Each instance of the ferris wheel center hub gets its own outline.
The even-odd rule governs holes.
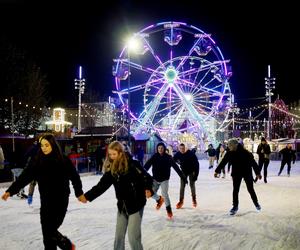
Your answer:
[[[164,76],[165,80],[169,83],[173,83],[176,79],[178,75],[178,73],[174,67],[170,67],[165,71]]]

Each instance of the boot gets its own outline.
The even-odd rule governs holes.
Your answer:
[[[183,199],[180,199],[176,206],[176,209],[178,209],[182,208],[184,201]]]
[[[230,215],[235,215],[238,210],[238,206],[233,206],[231,210],[230,211]]]
[[[167,206],[166,208],[167,212],[167,215],[169,219],[172,219],[173,215],[172,211],[171,206]]]
[[[197,206],[196,196],[193,196],[192,199],[193,207],[196,208]]]
[[[164,201],[164,199],[161,195],[158,201],[157,199],[157,203],[156,208],[158,211],[162,205]]]
[[[65,236],[63,235],[59,232],[58,231],[55,237],[56,243],[57,241],[57,246],[62,249],[65,250],[71,250],[69,249],[73,250],[75,249],[75,245]]]

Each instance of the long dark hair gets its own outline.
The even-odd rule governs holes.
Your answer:
[[[40,163],[44,157],[45,156],[41,149],[40,144],[40,143],[43,139],[47,140],[50,144],[52,148],[51,156],[59,162],[62,162],[64,158],[60,147],[53,134],[49,133],[46,133],[40,136],[38,141],[39,143],[39,149],[37,155],[37,163]]]

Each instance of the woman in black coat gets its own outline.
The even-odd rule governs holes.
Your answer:
[[[48,133],[41,136],[39,140],[40,147],[35,158],[30,165],[27,166],[19,177],[6,191],[2,196],[2,200],[6,200],[11,196],[17,194],[19,190],[29,184],[31,181],[36,180],[39,188],[41,205],[40,212],[40,217],[45,250],[52,250],[57,249],[57,246],[62,249],[69,250],[75,249],[75,245],[65,236],[62,235],[58,230],[63,221],[67,211],[70,191],[69,182],[71,180],[76,196],[80,200],[84,198],[82,188],[82,184],[79,175],[70,160],[62,154],[60,148],[53,135]]]
[[[114,249],[125,249],[125,236],[127,229],[130,248],[138,250],[143,249],[141,238],[141,224],[144,207],[146,203],[146,198],[153,196],[152,185],[152,178],[143,168],[138,161],[132,159],[129,154],[126,153],[123,145],[117,141],[113,141],[108,147],[108,155],[104,163],[104,174],[98,183],[90,190],[84,194],[87,201],[92,201],[105,192],[112,185],[114,185],[117,201],[118,212],[117,216],[116,231],[114,245]]]

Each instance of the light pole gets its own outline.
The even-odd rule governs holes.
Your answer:
[[[14,103],[13,105],[14,101],[12,96],[11,99],[11,121],[12,137],[12,151],[15,152],[15,138],[14,134],[15,130],[14,119]]]
[[[131,78],[130,60],[130,47],[128,50],[128,103],[127,107],[128,117],[128,145],[129,149],[131,147],[130,132],[131,119],[130,118],[130,93],[131,81],[130,77]]]
[[[234,95],[232,93],[230,100],[231,104],[232,118],[232,137],[234,137],[235,125],[235,113],[237,113],[238,115],[239,111],[239,108],[237,107],[237,103],[235,103]]]
[[[252,114],[250,109],[249,114],[249,138],[252,139],[251,134],[252,136]]]
[[[271,97],[273,94],[272,90],[275,88],[275,82],[276,78],[271,78],[271,69],[269,64],[268,66],[268,77],[265,78],[266,98],[266,99],[268,102],[268,114],[267,131],[267,136],[268,140],[269,140],[273,139],[271,137]]]
[[[128,118],[128,145],[129,149],[131,145],[130,124],[131,125],[130,106],[130,102],[131,96],[130,98],[131,79],[131,53],[132,51],[137,53],[138,50],[141,49],[141,43],[139,39],[138,39],[135,34],[134,36],[130,38],[127,42],[127,46],[128,64],[128,79],[127,77],[128,83],[128,102],[127,106]]]
[[[82,68],[80,65],[79,70],[79,79],[75,79],[75,89],[78,89],[78,134],[81,130],[81,95],[84,94],[85,86],[85,79],[82,78]]]

